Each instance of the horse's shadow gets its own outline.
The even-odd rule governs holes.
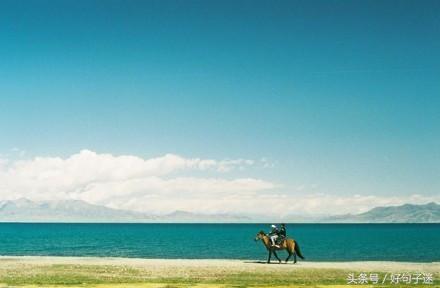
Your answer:
[[[287,263],[283,261],[283,262],[280,263],[276,261],[275,263],[275,261],[273,262],[267,263],[267,261],[257,260],[255,261],[243,261],[243,263],[250,264],[290,264],[292,263]]]
[[[260,261],[256,260],[258,261],[244,261],[244,263],[249,264],[265,264],[268,262],[264,261]]]

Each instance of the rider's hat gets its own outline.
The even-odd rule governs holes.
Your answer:
[[[271,226],[272,228],[276,228],[276,225],[272,224]]]

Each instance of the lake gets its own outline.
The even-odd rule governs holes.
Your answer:
[[[51,223],[0,223],[0,255],[32,255],[77,256],[133,257],[148,258],[162,258],[245,259],[265,259],[267,255],[262,242],[254,242],[255,234],[261,230],[269,231],[270,224],[95,224]],[[287,233],[297,240],[304,256],[311,261],[345,261],[380,260],[422,262],[440,261],[440,224],[287,224]]]

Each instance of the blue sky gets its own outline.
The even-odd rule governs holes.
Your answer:
[[[440,185],[440,51],[440,2],[433,1],[0,1],[0,154],[10,158],[19,158],[11,149],[26,150],[26,158],[56,156],[67,158],[83,149],[116,155],[133,155],[147,159],[170,153],[190,158],[215,159],[268,159],[270,168],[240,169],[222,177],[229,179],[251,177],[277,183],[276,194],[320,193],[348,197],[355,194],[383,197],[406,197],[415,194],[438,198]]]

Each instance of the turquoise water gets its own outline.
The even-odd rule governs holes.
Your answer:
[[[261,242],[254,242],[255,235],[260,229],[268,230],[269,224],[44,224],[0,223],[0,255],[46,255],[69,256],[97,256],[159,258],[214,258],[263,260],[267,255]],[[289,224],[287,227],[289,235],[293,236],[299,243],[303,254],[308,260],[315,261],[380,260],[409,261],[427,262],[440,261],[440,224]]]

